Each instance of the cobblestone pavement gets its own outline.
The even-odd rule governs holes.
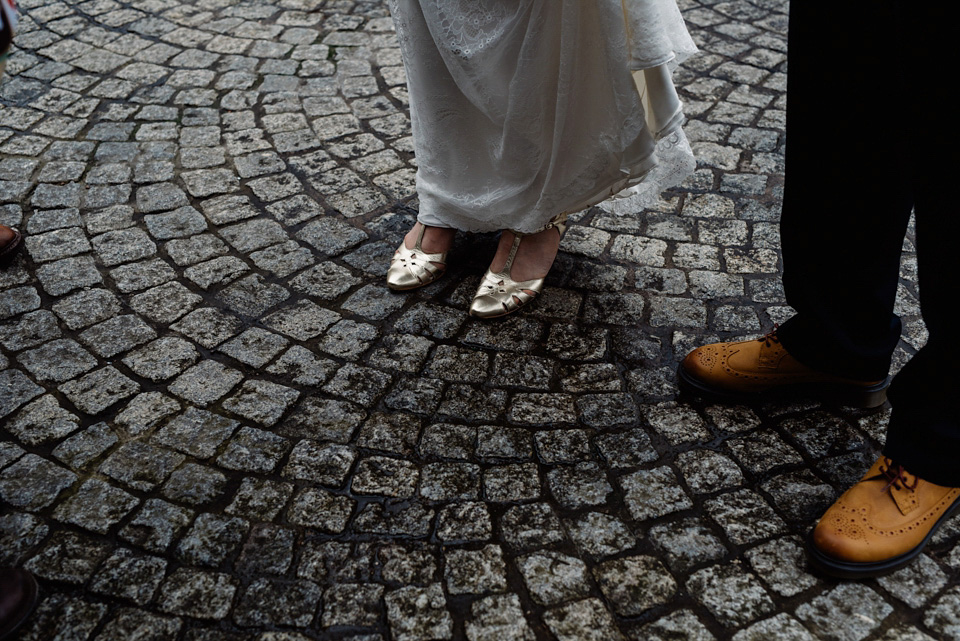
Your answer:
[[[789,315],[778,280],[778,219],[783,169],[786,5],[782,0],[683,1],[684,14],[703,52],[677,72],[701,166],[694,177],[643,216],[615,217],[597,207],[577,217],[541,300],[520,315],[491,323],[469,319],[464,310],[496,243],[493,235],[460,238],[448,276],[425,290],[397,296],[382,284],[388,259],[414,217],[414,166],[402,65],[387,9],[381,0],[26,1],[18,45],[0,89],[0,220],[26,231],[26,255],[0,277],[0,500],[0,563],[26,566],[40,578],[43,597],[23,640],[355,641],[837,640],[960,639],[960,519],[947,524],[915,566],[879,580],[839,583],[809,574],[799,543],[813,520],[871,462],[887,416],[814,403],[724,407],[678,397],[674,371],[679,357],[705,340],[758,334]],[[899,309],[907,321],[898,366],[922,343],[913,248],[907,240]]]

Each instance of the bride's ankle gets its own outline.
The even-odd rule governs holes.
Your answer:
[[[421,227],[424,227],[423,236],[421,243],[421,250],[429,254],[437,254],[447,252],[452,245],[456,233],[455,229],[430,226],[423,226],[421,222],[417,222],[406,235],[404,241],[404,245],[409,248],[413,248],[416,244],[420,231]]]
[[[524,281],[544,277],[549,271],[558,252],[560,240],[560,236],[556,228],[549,228],[540,232],[521,236],[514,260],[510,267],[511,279],[518,281]],[[496,273],[505,270],[511,248],[517,236],[509,230],[504,230],[496,253],[490,267],[491,271]]]

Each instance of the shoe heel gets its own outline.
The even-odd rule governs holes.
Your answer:
[[[848,403],[855,407],[862,409],[870,409],[882,406],[887,401],[887,389],[889,385],[889,378],[882,382],[870,387],[854,390],[850,390],[842,394],[838,400],[842,402]]]

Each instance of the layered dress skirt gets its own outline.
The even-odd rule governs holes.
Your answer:
[[[469,231],[537,231],[558,214],[575,212],[619,193],[622,199],[611,208],[619,213],[638,211],[656,199],[661,190],[678,184],[695,168],[693,157],[682,130],[682,107],[671,79],[671,69],[696,50],[674,0],[390,0],[407,76],[417,169],[420,223]]]

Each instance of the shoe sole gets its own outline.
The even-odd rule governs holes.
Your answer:
[[[833,401],[845,405],[863,409],[879,407],[886,401],[886,391],[889,385],[889,378],[877,384],[869,386],[856,386],[833,383],[790,384],[772,388],[761,392],[733,392],[714,388],[693,377],[681,365],[678,369],[678,380],[681,390],[710,399],[730,403],[756,403],[777,400],[794,400],[798,398],[810,398]]]
[[[837,559],[828,555],[817,548],[813,541],[813,530],[806,536],[806,547],[808,558],[812,567],[822,573],[836,578],[847,579],[856,579],[882,576],[893,572],[909,564],[914,558],[918,556],[932,537],[943,523],[951,517],[960,506],[960,495],[950,506],[932,527],[925,538],[916,547],[901,555],[883,561],[871,562],[850,562]]]

